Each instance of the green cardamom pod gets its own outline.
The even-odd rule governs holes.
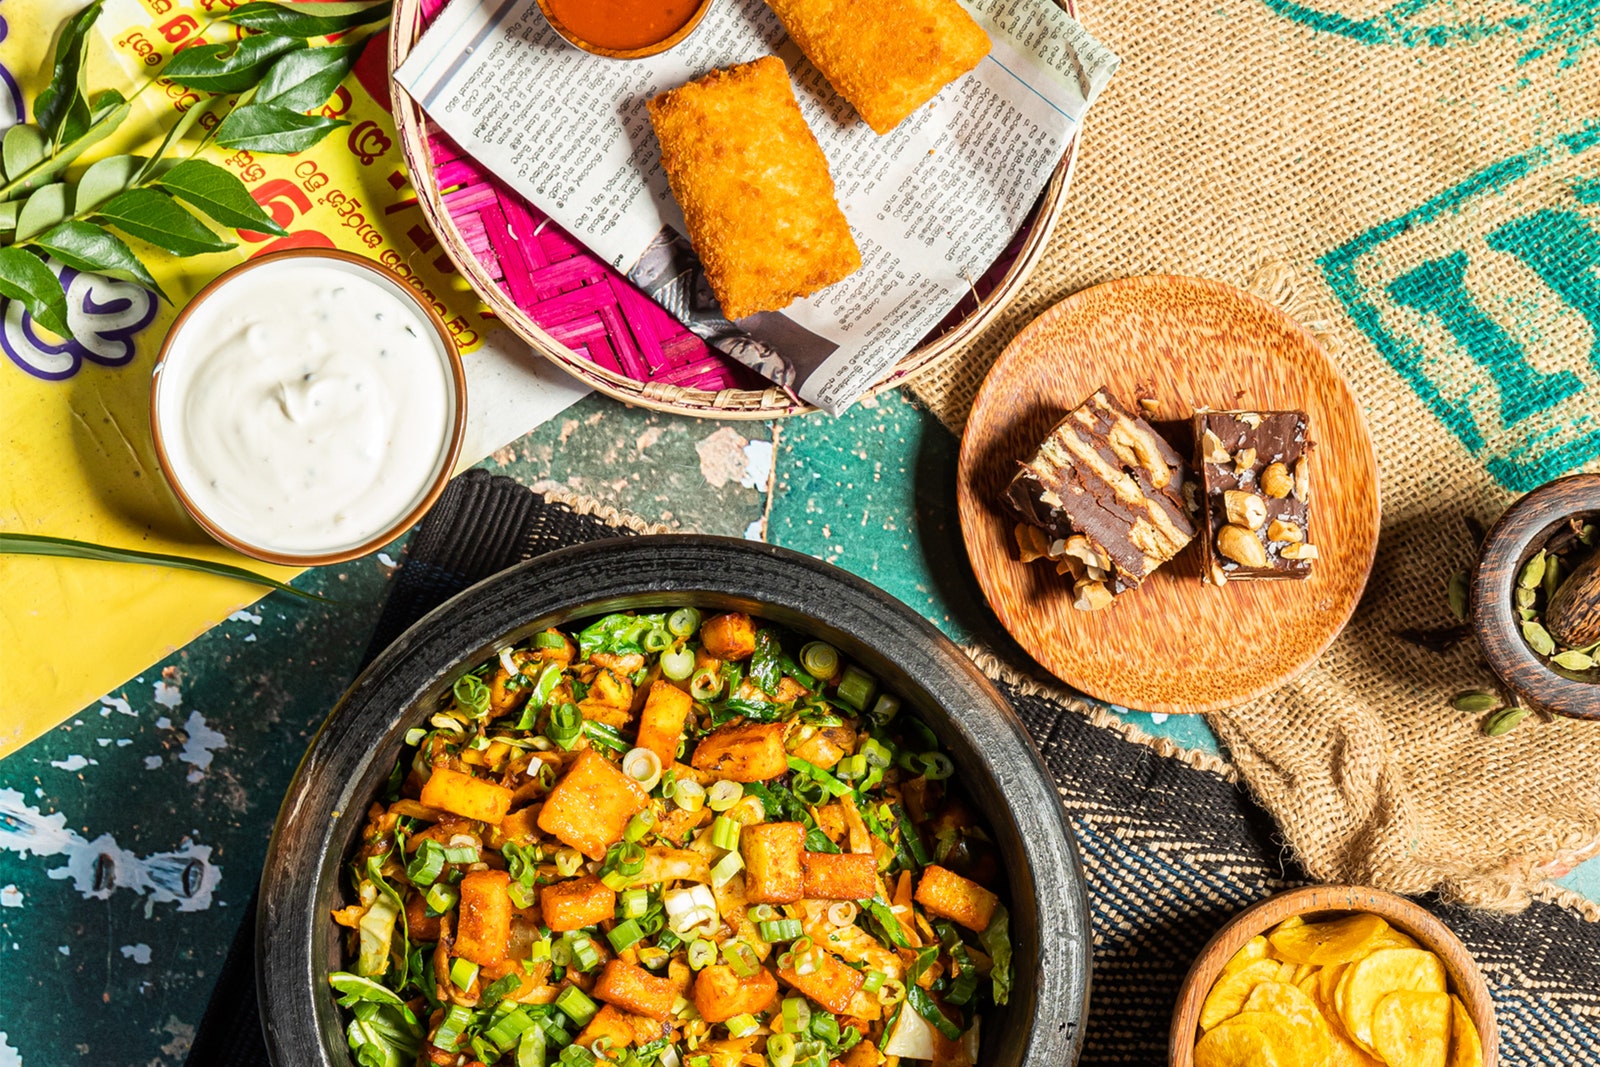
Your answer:
[[[1463,712],[1479,713],[1493,710],[1501,706],[1501,701],[1498,696],[1489,692],[1480,690],[1461,692],[1452,701],[1452,706],[1455,710]]]
[[[1550,656],[1555,652],[1556,648],[1555,642],[1548,632],[1540,623],[1532,621],[1524,621],[1521,626],[1523,636],[1533,650],[1543,656]]]
[[[1578,539],[1586,546],[1592,546],[1595,542],[1598,533],[1600,533],[1600,528],[1592,523],[1585,523],[1581,528],[1578,534]]]
[[[1576,671],[1584,671],[1593,668],[1596,662],[1591,656],[1577,650],[1567,650],[1551,657],[1551,662],[1566,669]]]
[[[1539,586],[1544,576],[1546,553],[1542,549],[1527,561],[1519,575],[1518,584],[1521,588],[1532,590]]]
[[[1521,707],[1506,707],[1490,715],[1484,722],[1481,729],[1486,736],[1497,736],[1505,733],[1516,727],[1530,714],[1529,709]]]
[[[1518,609],[1521,619],[1525,621],[1530,621],[1535,619],[1539,616],[1537,612],[1534,608],[1523,607]]]
[[[1448,587],[1448,600],[1451,611],[1459,619],[1463,621],[1467,620],[1470,602],[1469,587],[1470,573],[1462,569],[1451,576]]]
[[[1564,577],[1561,557],[1552,555],[1547,558],[1542,583],[1542,590],[1546,605],[1553,599]]]
[[[1537,594],[1535,589],[1523,587],[1518,587],[1515,592],[1516,602],[1519,608],[1533,608]]]

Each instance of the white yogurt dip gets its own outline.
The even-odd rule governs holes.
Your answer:
[[[196,509],[219,530],[252,547],[283,555],[319,555],[355,548],[392,528],[426,497],[447,455],[456,400],[447,351],[434,327],[401,287],[376,272],[332,258],[293,257],[243,269],[211,292],[181,323],[158,368],[156,413],[170,470]]]

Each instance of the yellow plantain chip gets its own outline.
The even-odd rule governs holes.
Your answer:
[[[1390,927],[1383,935],[1376,939],[1371,946],[1371,950],[1375,951],[1380,948],[1420,948],[1419,944],[1405,933]]]
[[[1305,978],[1315,973],[1318,969],[1317,965],[1305,964],[1296,965],[1296,969],[1293,976],[1293,982],[1297,985]]]
[[[1321,1001],[1330,1008],[1334,1006],[1335,1000],[1335,990],[1343,974],[1348,968],[1348,964],[1336,964],[1323,967],[1317,974]]]
[[[1388,994],[1400,991],[1444,993],[1446,989],[1445,970],[1438,958],[1430,952],[1413,949],[1381,949],[1350,965],[1335,990],[1336,1006],[1350,1036],[1366,1050],[1376,1052],[1372,1031],[1373,1011],[1379,1001]]]
[[[1314,1002],[1323,1021],[1329,1041],[1328,1067],[1384,1067],[1383,1063],[1369,1055],[1350,1039],[1338,1014],[1321,996],[1320,982],[1323,971],[1306,978],[1300,987]]]
[[[1279,969],[1277,981],[1287,984],[1292,984],[1298,971],[1299,965],[1286,961],[1279,964]]]
[[[1258,935],[1242,946],[1224,966],[1219,977],[1226,977],[1241,970],[1253,962],[1266,958],[1270,946],[1265,936]]]
[[[1303,916],[1295,915],[1284,920],[1274,927],[1272,932],[1285,930],[1306,925]]]
[[[1389,931],[1388,925],[1381,917],[1368,913],[1356,913],[1339,919],[1307,924],[1287,929],[1278,928],[1267,936],[1279,958],[1299,964],[1325,965],[1351,962],[1371,953],[1376,941]]]
[[[1452,995],[1450,999],[1452,1012],[1451,1033],[1448,1060],[1448,1067],[1483,1067],[1483,1055],[1480,1037],[1474,1022],[1459,998]]]
[[[1306,1058],[1298,1045],[1303,1032],[1275,1014],[1267,1012],[1251,1012],[1237,1015],[1221,1023],[1201,1037],[1195,1045],[1193,1059],[1195,1067],[1311,1067],[1316,1061]]]
[[[1374,1007],[1371,1024],[1372,1042],[1375,1049],[1391,1067],[1445,1067],[1450,1033],[1450,998],[1445,992],[1421,992],[1397,991],[1385,995]]]
[[[1221,978],[1213,985],[1202,1006],[1199,1022],[1204,1031],[1241,1012],[1244,1003],[1255,986],[1265,981],[1276,981],[1281,965],[1275,961],[1262,959],[1248,964],[1239,971]]]
[[[1297,1031],[1296,1049],[1312,1064],[1321,1064],[1328,1058],[1330,1041],[1326,1024],[1314,1002],[1302,991],[1295,986],[1278,982],[1263,982],[1254,988],[1244,1004],[1242,1015],[1260,1012],[1271,1012],[1290,1023]]]

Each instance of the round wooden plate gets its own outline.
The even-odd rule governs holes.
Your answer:
[[[1010,634],[1045,668],[1071,686],[1103,701],[1166,714],[1204,712],[1237,705],[1275,689],[1307,667],[1348,622],[1370,574],[1378,537],[1380,507],[1375,453],[1356,397],[1314,338],[1293,320],[1265,302],[1216,281],[1153,275],[1114,281],[1079,292],[1050,309],[1021,332],[1003,352],[978,393],[963,437],[958,476],[958,503],[967,552],[988,602]],[[1070,583],[1045,562],[1019,563],[1011,519],[997,503],[1018,462],[1029,457],[1059,419],[1103,385],[1131,408],[1146,396],[1158,405],[1149,417],[1187,458],[1193,451],[1188,420],[1196,408],[1306,411],[1313,448],[1310,538],[1321,554],[1308,579],[1202,585],[1198,542],[1102,612],[1074,610]]]

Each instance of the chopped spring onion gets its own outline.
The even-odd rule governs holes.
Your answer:
[[[434,883],[442,872],[445,861],[444,849],[434,840],[424,839],[410,862],[406,865],[406,876],[417,888],[426,888]]]
[[[459,707],[475,718],[484,717],[488,713],[490,696],[489,689],[482,680],[475,675],[470,673],[464,675],[455,682],[452,688],[452,692]]]
[[[758,923],[775,919],[780,917],[776,909],[771,904],[758,904],[748,908],[746,914],[749,921]]]
[[[648,890],[641,888],[632,888],[625,891],[620,895],[619,901],[623,919],[637,919],[643,917],[649,909]]]
[[[649,654],[658,654],[671,647],[674,642],[674,636],[664,627],[654,627],[644,633],[640,641],[643,651]]]
[[[762,940],[770,943],[795,940],[803,935],[803,929],[799,920],[786,918],[759,922],[757,926],[757,931]]]
[[[691,779],[684,779],[676,782],[672,798],[679,808],[689,811],[699,811],[705,805],[706,793],[704,787]]]
[[[483,1038],[499,1050],[508,1050],[517,1044],[522,1034],[531,1029],[536,1029],[534,1020],[520,1007],[503,1014],[483,1031]],[[516,975],[507,975],[514,989],[517,983]]]
[[[715,921],[718,917],[717,903],[714,895],[708,886],[697,884],[683,889],[666,891],[663,895],[662,901],[670,929],[679,936],[686,936],[689,931],[705,923]]]
[[[839,660],[837,649],[823,641],[812,641],[803,646],[800,651],[800,664],[804,670],[820,679],[831,679],[838,672]]]
[[[811,1016],[810,1003],[803,997],[789,997],[783,1000],[781,1011],[784,1031],[789,1034],[803,1033],[808,1029]]]
[[[449,1051],[454,1051],[459,1043],[461,1035],[472,1020],[472,1010],[464,1005],[452,1005],[436,1029],[432,1040],[433,1046]]]
[[[517,908],[530,908],[539,900],[536,893],[531,887],[523,885],[520,881],[511,881],[507,886],[507,894]]]
[[[557,873],[562,877],[571,877],[575,875],[583,860],[582,854],[575,849],[569,848],[563,848],[557,851],[554,861],[557,869]]]
[[[534,647],[543,650],[565,650],[567,646],[567,639],[560,633],[554,630],[544,630],[534,636]]]
[[[876,691],[877,683],[873,676],[852,665],[845,668],[836,688],[836,694],[839,699],[859,711],[866,711]]]
[[[677,777],[675,771],[668,770],[664,772],[660,786],[660,795],[663,799],[668,800],[673,799],[675,793],[677,782]]]
[[[795,1056],[795,1039],[789,1032],[772,1035],[768,1040],[766,1046],[766,1053],[770,1067],[793,1067]]]
[[[590,1067],[597,1062],[597,1056],[591,1051],[579,1045],[572,1044],[563,1049],[558,1061],[561,1067]]]
[[[598,1011],[598,1005],[580,988],[568,984],[556,997],[554,1001],[555,1006],[578,1026],[586,1026]]]
[[[941,780],[949,778],[954,772],[954,765],[949,756],[942,752],[936,751],[930,751],[922,754],[920,758],[922,762],[923,774],[930,780]]]
[[[551,740],[564,749],[571,750],[583,731],[583,718],[577,706],[569,702],[551,710],[547,731]]]
[[[455,864],[471,864],[479,862],[481,855],[480,848],[475,844],[452,844],[441,849],[444,862]]]
[[[662,761],[656,753],[648,748],[637,747],[628,751],[621,763],[621,768],[625,774],[647,792],[653,790],[662,777]]]
[[[689,943],[687,950],[687,961],[692,969],[698,971],[710,965],[715,961],[717,954],[716,947],[713,942],[703,939],[696,939]]]
[[[671,681],[681,681],[689,678],[694,672],[695,657],[693,651],[686,646],[663,653],[660,660],[661,673]]]
[[[614,846],[608,857],[612,866],[621,873],[630,876],[638,875],[642,872],[647,856],[646,850],[636,842],[624,842]]]
[[[838,901],[829,906],[827,913],[829,922],[834,926],[841,927],[852,925],[855,921],[859,912],[858,906],[853,901]]]
[[[837,1044],[840,1036],[840,1028],[836,1017],[830,1013],[824,1012],[817,1012],[812,1015],[810,1023],[811,1034],[830,1044]]]
[[[551,959],[552,940],[546,937],[532,942],[529,947],[529,961],[534,962]]]
[[[868,768],[867,760],[864,754],[857,753],[843,758],[834,768],[835,776],[845,780],[855,780],[867,776]]]
[[[870,766],[878,768],[886,768],[892,765],[894,758],[893,752],[876,738],[868,738],[862,746],[859,755],[864,756]]]
[[[499,664],[511,679],[517,678],[521,673],[521,668],[512,657],[513,649],[509,646],[499,650],[498,655]]]
[[[573,959],[571,943],[568,938],[564,937],[558,940],[554,940],[551,944],[549,957],[553,967],[562,968],[571,966]]]
[[[626,753],[630,751],[628,744],[621,737],[616,728],[597,721],[585,721],[583,725],[583,732],[593,743],[615,752]]]
[[[713,784],[707,794],[707,804],[714,812],[724,812],[734,806],[744,795],[744,789],[742,784],[736,781],[728,780],[719,780]]]
[[[897,979],[887,978],[877,991],[878,999],[881,1004],[886,1006],[901,1003],[906,997],[906,986]]]
[[[724,815],[718,815],[713,821],[710,834],[711,842],[715,847],[729,851],[738,849],[741,830],[741,824],[734,819]]]
[[[592,939],[585,935],[581,935],[570,939],[573,963],[580,971],[587,972],[600,964],[601,960],[600,952]]]
[[[719,673],[708,667],[704,667],[695,671],[690,680],[690,695],[696,700],[702,702],[708,702],[714,699],[722,691],[723,681]]]
[[[479,1012],[490,1010],[497,1006],[501,1001],[519,988],[521,979],[518,975],[513,973],[505,975],[491,984],[482,992],[477,1008]]]
[[[646,936],[635,919],[627,919],[617,925],[606,934],[607,938],[614,950],[619,953],[631,947]]]
[[[741,854],[737,851],[730,851],[719,860],[711,869],[711,883],[714,888],[722,888],[736,874],[745,866]]]
[[[459,891],[454,886],[435,884],[424,894],[424,901],[427,914],[431,917],[442,916],[452,909],[456,904],[459,898]]]
[[[866,972],[862,990],[869,993],[875,993],[882,988],[887,977],[886,972],[870,970]]]
[[[552,661],[541,668],[517,726],[518,730],[530,730],[534,727],[537,715],[546,705],[560,680],[564,667],[560,662]]]
[[[479,971],[479,965],[461,957],[457,957],[452,961],[449,972],[452,983],[465,992],[469,990]]]
[[[851,788],[840,781],[827,771],[799,757],[789,756],[787,762],[791,770],[804,775],[820,783],[826,792],[835,797],[841,797],[851,793]]]
[[[518,1041],[515,1060],[515,1067],[547,1067],[546,1033],[540,1026],[534,1025],[522,1033]]]
[[[900,709],[901,703],[898,697],[886,693],[879,696],[870,714],[873,721],[881,725],[886,724],[894,719]]]
[[[701,614],[697,609],[690,607],[684,607],[673,611],[667,621],[667,630],[673,635],[680,638],[687,638],[698,630],[701,620]]]
[[[730,1036],[736,1039],[752,1035],[759,1029],[760,1023],[754,1016],[748,1013],[742,1013],[727,1020],[726,1024]]]
[[[426,729],[422,727],[412,727],[405,735],[405,744],[409,747],[414,747],[420,745],[427,733]]]
[[[760,970],[761,962],[751,945],[742,939],[732,938],[723,943],[721,949],[723,959],[736,975],[742,978],[750,977]]]

